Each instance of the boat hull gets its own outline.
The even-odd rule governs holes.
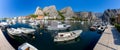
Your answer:
[[[75,35],[70,37],[60,38],[56,38],[55,36],[54,41],[54,42],[58,42],[69,41],[75,39],[80,36],[80,35],[82,32],[82,30],[77,30],[77,31],[65,32],[66,33],[72,33],[73,32],[77,34]]]

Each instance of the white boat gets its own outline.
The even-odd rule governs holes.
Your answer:
[[[6,22],[10,25],[12,25],[12,21],[10,21]]]
[[[19,28],[17,29],[13,28],[9,28],[8,27],[7,32],[11,35],[21,36],[22,32]]]
[[[7,26],[10,25],[6,22],[0,22],[0,26]]]
[[[106,28],[106,26],[100,26],[98,29],[98,31],[102,31],[101,32],[105,30]]]
[[[16,24],[16,21],[18,20],[12,20],[12,24]]]
[[[0,27],[2,30],[3,32],[4,30],[5,29],[10,26],[7,22],[0,22]]]
[[[17,20],[18,23],[22,23],[22,20]]]
[[[37,48],[28,43],[25,43],[21,45],[18,47],[18,50],[39,50]]]
[[[12,38],[12,36],[10,35],[20,36],[24,34],[34,34],[35,29],[34,31],[34,29],[24,28],[16,28],[18,29],[12,28],[8,28],[7,31]]]
[[[12,21],[9,19],[7,19],[6,22],[10,25],[12,25]]]
[[[29,22],[29,25],[34,26],[40,25],[39,24],[35,22],[31,22],[30,24]]]
[[[84,22],[84,21],[82,21],[81,23],[83,26]]]
[[[60,22],[56,23],[58,24],[54,24],[52,25],[47,27],[48,30],[65,30],[71,27],[71,25],[63,24]]]
[[[39,27],[35,26],[31,26],[32,28],[37,29]]]
[[[22,20],[22,23],[27,23],[27,20]]]
[[[54,38],[54,42],[59,42],[72,40],[78,37],[79,37],[82,32],[82,30],[77,30],[68,32],[58,33]]]
[[[35,29],[24,28],[20,28],[23,33],[28,34],[32,33],[32,35],[35,31]]]

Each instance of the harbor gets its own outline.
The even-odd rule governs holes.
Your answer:
[[[120,1],[109,0],[9,0],[0,0],[0,50],[120,50],[120,5]]]
[[[119,41],[120,37],[120,34],[117,30],[113,25],[109,25],[106,27],[108,27],[103,33],[101,37],[94,48],[94,50],[119,50],[120,48],[120,39]]]
[[[63,48],[61,49],[66,50],[66,49],[73,50],[75,48],[82,50],[102,50],[100,49],[105,50],[119,50],[120,48],[120,39],[119,41],[120,35],[119,33],[113,25],[100,25],[100,27],[96,26],[94,27],[96,27],[96,31],[91,31],[90,29],[92,25],[91,26],[88,22],[84,22],[85,23],[83,24],[82,24],[83,22],[68,22],[64,24],[67,24],[71,26],[68,31],[67,29],[64,30],[50,30],[42,29],[37,26],[36,26],[37,28],[36,29],[31,27],[32,26],[28,24],[24,24],[17,22],[16,23],[16,24],[10,26],[10,28],[13,29],[13,32],[7,32],[11,30],[9,30],[4,28],[6,30],[0,30],[1,43],[0,48],[2,50],[10,50],[8,49],[15,50],[19,48],[22,49],[31,49],[31,48],[37,50],[41,49],[42,50],[52,49],[52,50]],[[19,34],[20,35],[24,33],[26,34],[30,33],[31,35],[31,32],[34,32],[34,37],[36,38],[32,38],[25,36],[13,36],[13,34],[15,35]],[[74,31],[71,30],[80,30],[80,32],[79,33]],[[74,45],[81,46],[79,47],[75,47]],[[13,42],[8,40],[16,40]],[[5,37],[5,35],[6,34],[9,36]],[[57,37],[56,35],[55,37],[56,33],[58,33]],[[68,47],[71,46],[71,48],[69,49],[70,48],[66,48]],[[101,33],[97,32],[100,31],[101,31]],[[14,32],[17,33],[17,34],[14,34]],[[32,47],[30,48],[29,47],[30,45]],[[26,46],[28,45],[28,47],[25,47]],[[28,31],[29,29],[30,31],[30,32]],[[20,31],[22,33],[19,33]],[[8,35],[11,34],[11,36]],[[27,43],[27,44],[24,43],[28,42]],[[80,35],[75,35],[78,34]],[[74,36],[76,37],[71,37]],[[72,38],[67,38],[70,37]],[[58,27],[57,29],[59,29]],[[79,27],[76,27],[77,26]],[[16,28],[18,29],[15,29]],[[60,33],[61,32],[63,33]],[[15,38],[12,38],[13,37]],[[15,42],[17,43],[14,43]],[[23,44],[25,45],[22,45]],[[52,47],[49,47],[50,46]],[[65,47],[62,47],[63,46]],[[83,46],[85,47],[82,47]],[[7,47],[9,48],[6,48]]]
[[[67,29],[63,30],[46,30],[43,26],[43,29],[37,26],[36,27],[38,28],[32,28],[31,24],[30,26],[29,23],[27,24],[16,22],[16,24],[10,25],[9,29],[11,28],[15,28],[13,30],[14,32],[18,32],[15,30],[17,30],[24,33],[24,31],[26,31],[30,29],[34,29],[35,30],[34,35],[35,38],[30,38],[28,34],[28,36],[13,36],[13,34],[12,36],[13,32],[7,32],[10,30],[7,29],[3,30],[3,34],[5,34],[7,39],[15,49],[18,49],[18,47],[27,42],[28,43],[33,46],[39,50],[47,50],[49,49],[54,50],[58,49],[56,50],[61,50],[62,47],[62,50],[69,50],[67,49],[71,50],[75,49],[78,50],[76,49],[81,50],[92,50],[97,42],[101,35],[102,34],[97,33],[97,31],[91,31],[90,32],[89,27],[91,24],[88,23],[90,22],[84,21],[84,23],[82,22],[64,22],[60,21],[63,23],[68,25],[72,25],[71,26],[70,28],[66,30]],[[61,33],[66,36],[61,37],[61,38],[65,37],[63,38],[67,40],[62,40],[62,42],[60,42],[54,41],[55,35],[57,33]],[[73,32],[76,30],[80,30],[80,32]],[[29,46],[28,48],[24,47],[20,47],[23,48],[29,49]],[[20,29],[23,28],[28,28],[24,30],[25,29]],[[10,37],[9,34],[11,34],[11,35]],[[58,39],[60,40],[59,37]],[[48,26],[47,24],[46,26]],[[20,32],[19,34],[21,34]],[[15,33],[14,35],[16,35]],[[69,37],[71,38],[68,38]],[[80,47],[77,47],[78,46]],[[69,48],[70,47],[72,48]]]

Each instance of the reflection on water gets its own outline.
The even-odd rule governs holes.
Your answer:
[[[69,44],[76,43],[80,41],[79,37],[80,38],[79,36],[78,38],[77,38],[73,40],[61,42],[55,42],[56,46],[57,45]]]
[[[7,35],[7,30],[5,33],[7,36],[10,43],[17,49],[18,45],[23,44],[21,43],[27,42],[31,44],[40,50],[92,50],[94,46],[98,40],[101,35],[99,34],[97,34],[96,30],[95,32],[89,31],[88,27],[91,25],[89,22],[84,22],[84,24],[81,24],[81,22],[65,22],[63,23],[70,24],[72,27],[68,30],[58,31],[54,30],[56,31],[50,31],[43,28],[42,30],[40,27],[33,27],[32,27],[27,24],[16,23],[18,24],[10,26],[15,28],[19,27],[32,28],[36,29],[35,36],[35,38],[34,39],[30,38],[22,37],[18,37],[14,39],[10,40],[12,39]],[[77,29],[82,29],[83,31],[81,35],[79,35],[81,36],[75,39],[70,41],[62,42],[55,43],[53,40],[54,34],[57,32],[64,32],[74,30],[79,30]],[[46,25],[50,24],[51,21],[47,22],[46,20],[44,24]],[[41,26],[43,24],[39,25]]]

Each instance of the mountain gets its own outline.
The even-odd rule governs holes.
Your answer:
[[[44,16],[44,14],[41,8],[38,6],[36,9],[35,13],[33,14],[37,15],[41,15]]]
[[[76,12],[77,16],[80,17],[87,18],[89,14],[88,12]]]
[[[43,11],[45,15],[45,16],[54,17],[60,18],[60,16],[57,11],[56,7],[53,5],[52,6],[48,6],[44,8],[43,7]]]
[[[61,10],[60,11],[65,18],[69,19],[73,17],[76,17],[76,15],[73,11],[71,7],[66,7]]]
[[[117,14],[120,14],[120,9],[108,9],[104,11],[103,16],[102,18],[104,18],[102,19],[108,21],[109,19],[109,18],[113,17],[117,17]]]
[[[91,12],[74,12],[71,7],[66,7],[62,9],[61,9],[59,12],[53,4],[52,6],[48,6],[43,8],[43,10],[39,7],[37,7],[35,13],[33,14],[40,15],[41,15],[50,17],[55,18],[53,17],[58,18],[66,17],[64,18],[69,19],[75,17],[81,17],[85,19],[92,19],[90,20],[95,19],[96,19],[96,16],[100,16],[102,15]]]
[[[96,13],[90,12],[76,12],[76,15],[79,17],[86,19],[92,19],[90,20],[95,19],[97,18],[95,14]]]
[[[99,18],[102,18],[103,14],[104,13],[100,13],[99,12],[95,13],[95,16]]]

